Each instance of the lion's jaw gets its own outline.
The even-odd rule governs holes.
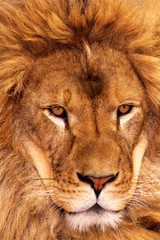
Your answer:
[[[106,56],[103,52],[103,59],[100,58],[104,49],[100,49],[96,46],[93,46],[94,61],[91,60],[90,73],[85,72],[84,62],[80,64],[77,61],[77,53],[68,50],[56,53],[56,57],[50,56],[45,59],[38,60],[30,77],[30,82],[22,100],[17,109],[15,119],[15,128],[21,127],[23,134],[15,137],[19,143],[25,150],[26,159],[32,163],[37,170],[56,208],[63,211],[64,217],[64,221],[68,227],[80,231],[87,231],[94,226],[99,227],[104,231],[108,227],[115,228],[120,222],[124,214],[124,210],[131,200],[134,193],[142,161],[147,145],[147,141],[143,132],[144,113],[146,106],[143,102],[145,94],[141,85],[130,65],[122,54],[110,49],[106,48]],[[96,196],[93,185],[78,178],[78,173],[85,179],[90,177],[99,178],[104,178],[108,176],[113,176],[113,181],[105,183],[98,196]],[[67,113],[67,119],[60,118],[51,114],[51,107],[57,105],[63,107]],[[125,104],[133,105],[133,109],[125,115],[118,117],[118,108]],[[24,124],[24,119],[28,122]]]
[[[116,228],[120,223],[121,222],[123,217],[123,213],[121,212],[117,212],[107,211],[103,209],[100,209],[100,211],[92,210],[93,209],[86,211],[77,213],[69,214],[71,213],[65,215],[66,222],[69,228],[73,229],[75,231],[82,232],[86,232],[93,228],[95,228],[99,229],[104,232],[105,232],[106,229],[112,227],[112,228]]]

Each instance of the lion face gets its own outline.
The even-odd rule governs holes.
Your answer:
[[[100,227],[103,231],[107,226],[116,227],[124,216],[124,211],[132,198],[147,144],[144,130],[143,130],[147,111],[146,98],[143,86],[126,58],[123,54],[104,45],[100,47],[95,44],[84,49],[85,54],[73,49],[57,50],[51,55],[37,60],[28,78],[28,82],[22,98],[16,106],[14,117],[15,138],[20,150],[25,154],[26,158],[36,169],[56,208],[64,216],[64,220],[69,227],[81,231],[85,231],[94,226]]]

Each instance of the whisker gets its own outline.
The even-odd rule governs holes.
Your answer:
[[[33,178],[33,179],[30,180],[36,180],[34,181],[38,180],[42,181],[43,180],[53,180],[53,181],[57,179],[53,178],[36,178],[38,179]]]

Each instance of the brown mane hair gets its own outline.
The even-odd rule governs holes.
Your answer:
[[[160,104],[159,94],[155,94],[158,87],[159,90],[159,70],[158,66],[159,60],[159,15],[155,6],[157,2],[156,0],[147,2],[147,6],[143,1],[137,5],[133,1],[123,0],[125,1],[117,0],[93,0],[89,1],[85,0],[68,1],[62,0],[55,1],[33,0],[24,1],[20,0],[10,2],[2,0],[0,10],[0,24],[1,29],[0,40],[1,40],[0,47],[1,54],[0,59],[1,64],[0,69],[1,87],[3,91],[7,92],[11,89],[15,89],[14,93],[21,92],[24,80],[31,65],[35,58],[47,55],[56,49],[60,44],[70,47],[76,47],[80,48],[85,40],[90,44],[96,42],[107,41],[108,45],[126,54],[134,66],[137,71],[142,77],[146,85],[151,87],[154,92],[150,94],[154,103]],[[154,75],[151,78],[150,74]]]
[[[44,202],[44,196],[34,197],[29,197],[29,195],[34,196],[36,187],[37,189],[40,185],[39,181],[34,183],[28,179],[28,169],[30,169],[30,178],[36,178],[36,172],[22,161],[14,143],[12,124],[12,114],[15,110],[16,102],[22,95],[27,83],[27,78],[33,63],[37,58],[47,56],[53,52],[58,48],[77,48],[83,51],[83,47],[86,42],[91,45],[92,43],[105,41],[110,47],[122,52],[126,55],[136,72],[139,76],[143,83],[155,112],[159,116],[160,94],[160,39],[159,35],[160,31],[159,25],[158,0],[143,1],[139,2],[126,0],[59,0],[56,1],[52,0],[1,0],[0,5],[0,163],[0,184],[1,182],[0,195],[4,197],[0,204],[2,211],[0,223],[0,237],[2,240],[5,233],[6,239],[22,239],[24,233],[24,229],[31,229],[25,232],[25,239],[56,239],[51,237],[56,226],[58,232],[62,227],[57,216],[56,223],[52,223],[53,219],[49,208],[46,213],[47,202],[42,206],[41,202]],[[65,237],[63,234],[63,240],[68,239],[72,239],[67,231]],[[126,238],[118,238],[125,239],[130,235],[124,226],[124,231]],[[21,186],[17,178],[23,179]],[[108,239],[115,239],[116,233],[113,233],[113,238]],[[19,199],[15,199],[18,191]],[[74,239],[80,239],[76,235]],[[90,238],[93,239],[94,235]]]

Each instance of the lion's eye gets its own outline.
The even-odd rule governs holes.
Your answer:
[[[62,106],[58,105],[55,105],[49,109],[52,115],[54,115],[56,117],[62,118],[66,118],[66,112],[64,108]]]
[[[133,107],[132,105],[125,104],[121,105],[118,109],[118,116],[126,115],[126,114],[130,113]]]

